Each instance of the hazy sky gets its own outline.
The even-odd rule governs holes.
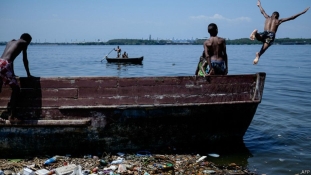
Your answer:
[[[118,0],[11,0],[0,0],[0,41],[7,41],[15,38],[19,38],[21,34],[27,32],[33,36],[33,42],[59,42],[82,41],[95,41],[99,39],[103,41],[107,41],[111,39],[148,39],[150,34],[153,39],[191,39],[208,37],[207,28],[208,24],[213,22],[217,24],[219,29],[219,36],[230,39],[247,38],[256,27],[259,31],[263,30],[264,18],[257,6],[257,0]],[[294,38],[311,38],[311,9],[308,12],[291,21],[281,24],[276,37],[281,38],[287,37]],[[277,10],[280,14],[280,18],[289,17],[302,11],[311,5],[311,0],[261,0],[262,5],[267,14],[270,15]]]

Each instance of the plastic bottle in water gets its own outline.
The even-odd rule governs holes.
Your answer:
[[[44,162],[44,165],[48,165],[57,161],[58,160],[62,159],[64,157],[62,156],[57,156],[57,155],[49,159]]]

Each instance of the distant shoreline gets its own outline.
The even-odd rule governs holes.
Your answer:
[[[31,42],[31,45],[202,45],[207,38],[206,39],[184,40],[154,40],[148,39],[150,40],[136,39],[116,39],[110,40],[106,42],[101,41],[93,42]],[[311,45],[311,38],[278,38],[274,40],[274,45]],[[262,44],[261,42],[257,41],[258,40],[253,41],[247,38],[242,38],[240,39],[233,39],[235,40],[226,39],[226,44],[229,45],[255,45]],[[0,45],[6,45],[7,42],[0,42]]]

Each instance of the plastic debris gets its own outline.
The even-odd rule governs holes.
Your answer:
[[[79,165],[75,167],[73,171],[70,175],[84,175],[84,173],[82,173],[82,167]]]
[[[34,175],[34,173],[31,169],[27,168],[24,168],[23,173],[23,175]]]
[[[42,169],[35,171],[35,174],[40,175],[49,175],[47,174],[51,171],[45,169]]]
[[[120,173],[121,173],[125,172],[127,168],[126,167],[124,164],[119,164],[117,172]]]
[[[105,168],[103,169],[106,170],[113,170],[113,171],[117,169],[117,166],[113,165],[109,166],[111,167]]]
[[[24,168],[29,166],[31,171],[35,171],[35,175],[111,175],[152,175],[187,174],[205,175],[212,174],[218,175],[223,174],[231,174],[256,175],[236,163],[231,163],[223,165],[217,165],[207,159],[210,156],[191,155],[169,154],[171,155],[163,154],[151,154],[148,156],[142,156],[135,154],[125,154],[121,158],[120,154],[113,155],[109,154],[103,155],[97,155],[98,159],[89,158],[85,159],[83,155],[79,158],[70,157],[66,157],[66,159],[61,159],[45,167],[45,169],[40,169],[43,165],[46,159],[34,158],[33,160],[29,159],[22,159],[18,162],[13,164],[7,159],[0,159],[0,169],[3,173],[0,170],[0,175],[23,175]],[[78,166],[70,168],[71,171],[65,171],[65,168],[69,170],[69,166],[73,166],[73,164]],[[110,164],[114,161],[122,161],[122,163]],[[34,172],[28,171],[29,174]],[[63,165],[67,163],[66,167]]]
[[[44,162],[44,165],[50,165],[50,164],[55,162],[59,160],[65,158],[63,156],[59,156],[57,155],[49,159]]]
[[[91,172],[92,174],[96,174],[98,172],[99,168],[98,167],[94,167],[96,168],[93,168]]]
[[[77,166],[74,164],[70,164],[70,165],[59,167],[55,169],[55,171],[56,175],[65,175],[73,172]]]
[[[206,174],[212,174],[217,173],[213,170],[204,170],[203,173]]]
[[[84,157],[85,159],[90,158],[92,158],[92,155],[85,155]]]
[[[214,157],[219,157],[219,155],[214,153],[210,153],[212,154],[208,154],[209,156]]]
[[[126,155],[124,153],[120,152],[118,152],[117,155],[122,157],[122,156]]]
[[[196,162],[199,162],[205,159],[207,156],[203,156],[199,158]]]
[[[118,157],[117,160],[111,162],[111,164],[119,164],[123,162],[124,160],[124,158],[122,158]]]
[[[102,159],[98,162],[100,162],[100,165],[105,166],[109,163]]]
[[[148,151],[140,151],[135,154],[138,156],[149,156],[152,154]]]

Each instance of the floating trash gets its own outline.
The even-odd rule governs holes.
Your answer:
[[[219,154],[211,153],[213,154],[208,154],[209,156],[214,157],[219,157]]]
[[[138,156],[149,156],[152,154],[148,151],[140,151],[135,154]]]
[[[124,153],[120,152],[118,152],[117,155],[122,157],[122,156],[126,155]]]

